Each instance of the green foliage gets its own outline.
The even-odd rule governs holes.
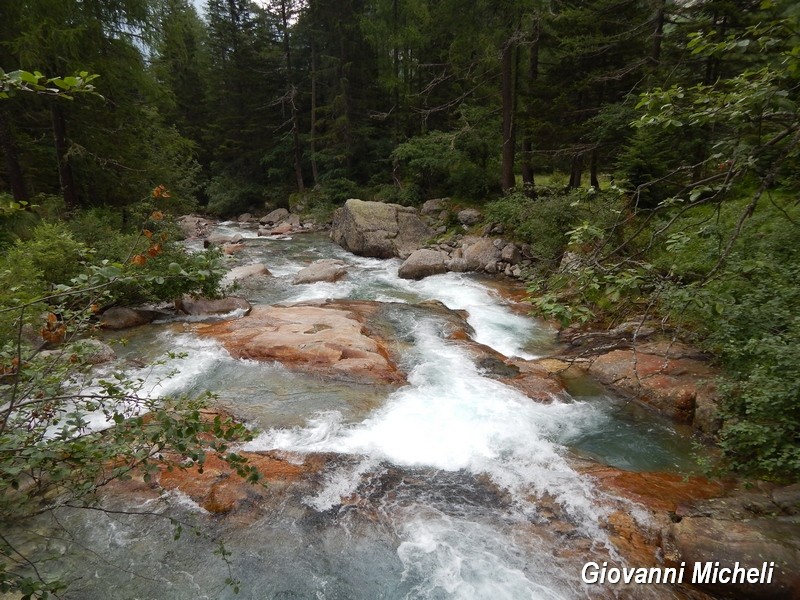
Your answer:
[[[27,201],[16,202],[11,195],[0,193],[0,249],[23,237],[27,237],[37,221],[35,213],[30,210]]]
[[[489,220],[503,224],[506,230],[522,241],[530,244],[532,256],[539,262],[539,268],[552,270],[556,267],[569,243],[568,233],[585,220],[591,221],[595,227],[601,228],[612,223],[617,215],[615,206],[619,201],[618,191],[599,192],[594,189],[565,192],[559,189],[537,187],[537,197],[533,199],[521,192],[514,192],[486,206],[486,215]]]
[[[210,214],[221,216],[228,216],[240,214],[251,207],[263,205],[264,190],[261,186],[234,175],[220,174],[211,179],[206,191],[209,198],[207,209]]]
[[[42,278],[46,281],[55,284],[67,283],[84,268],[84,261],[88,259],[91,253],[88,247],[79,241],[75,240],[67,226],[60,222],[41,222],[33,231],[30,239],[23,241],[18,241],[8,252],[8,260],[14,262],[26,257],[30,258],[35,269],[42,274]]]
[[[90,83],[100,76],[83,70],[73,76],[57,77],[47,77],[38,71],[31,72],[23,70],[18,70],[7,73],[0,69],[0,100],[11,98],[18,92],[61,97],[67,99],[72,99],[74,94],[81,93],[89,93],[96,94],[94,85]]]
[[[142,394],[143,380],[131,378],[119,371],[111,372],[102,379],[94,380],[80,346],[74,345],[64,351],[45,354],[32,352],[20,346],[9,344],[0,350],[2,417],[0,424],[0,513],[4,531],[0,547],[3,566],[0,570],[0,590],[40,598],[67,586],[64,581],[45,577],[15,545],[10,525],[23,525],[32,517],[64,507],[97,507],[98,492],[108,481],[129,479],[137,471],[148,481],[161,469],[185,469],[203,465],[207,453],[215,453],[228,462],[240,476],[254,483],[260,479],[259,473],[242,458],[231,451],[231,444],[252,439],[252,434],[240,424],[218,416],[211,419],[202,414],[207,398],[156,399]]]
[[[490,155],[487,142],[479,133],[466,125],[462,130],[455,132],[434,131],[422,136],[415,137],[397,146],[390,157],[401,166],[400,170],[404,177],[419,191],[420,197],[454,196],[469,199],[482,199],[497,187],[495,182],[499,180],[496,163],[490,165]]]

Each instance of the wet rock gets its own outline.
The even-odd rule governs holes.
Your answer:
[[[800,483],[780,488],[773,491],[771,495],[774,503],[787,515],[800,515]]]
[[[240,234],[228,235],[216,233],[212,233],[211,235],[207,236],[206,241],[211,244],[221,245],[226,244],[237,244],[243,240],[243,236]]]
[[[252,214],[250,213],[243,213],[237,219],[239,223],[245,223],[249,222],[252,218]]]
[[[305,284],[317,282],[334,282],[339,280],[346,276],[347,272],[344,261],[333,259],[321,259],[302,269],[295,277],[293,283],[296,284]]]
[[[667,513],[676,511],[681,504],[699,499],[719,496],[726,491],[723,483],[696,476],[686,477],[676,473],[646,472],[633,472],[586,461],[576,463],[576,468],[581,472],[592,476],[600,488],[615,495],[626,498],[644,506],[653,511]]]
[[[218,299],[211,299],[185,295],[175,302],[176,310],[192,316],[212,316],[233,313],[240,310],[244,314],[250,313],[251,308],[250,304],[246,299],[230,296]]]
[[[323,469],[327,462],[324,455],[311,455],[287,458],[270,453],[239,452],[241,456],[247,459],[248,464],[255,467],[262,476],[261,482],[267,485],[253,484],[240,477],[230,465],[215,454],[207,454],[202,473],[197,466],[186,469],[161,470],[157,479],[159,485],[164,489],[181,491],[206,510],[215,514],[226,514],[245,510],[251,510],[262,503],[267,496],[274,495],[275,490],[319,472]]]
[[[265,265],[259,263],[254,264],[239,266],[232,269],[225,275],[222,281],[222,285],[229,285],[235,282],[241,282],[245,280],[253,278],[270,277],[271,274]]]
[[[775,563],[771,584],[731,582],[723,584],[704,583],[698,587],[733,598],[772,599],[788,599],[800,597],[800,528],[800,523],[784,519],[756,519],[736,522],[704,517],[682,519],[666,528],[663,545],[666,562],[671,565],[678,565],[684,561],[689,569],[696,563],[717,562],[721,568],[733,568],[737,565],[746,569],[756,568],[761,570],[763,563]]]
[[[330,237],[343,248],[355,254],[380,258],[389,258],[394,257],[407,258],[413,251],[418,249],[433,235],[433,231],[425,224],[413,208],[377,202],[367,202],[356,199],[348,199],[344,206],[335,212]]]
[[[111,346],[100,340],[94,339],[85,339],[75,342],[72,346],[73,349],[79,351],[86,362],[93,365],[105,363],[115,360],[117,356],[114,350]]]
[[[222,251],[227,255],[232,255],[245,249],[245,244],[241,243],[227,243],[222,245]]]
[[[100,318],[100,327],[105,329],[114,330],[118,330],[130,328],[150,323],[157,318],[165,316],[166,314],[158,311],[143,309],[135,309],[124,307],[112,307],[105,311]]]
[[[714,433],[719,428],[719,419],[716,409],[716,391],[712,380],[719,374],[705,362],[689,358],[672,358],[663,345],[647,345],[643,344],[633,349],[615,350],[597,357],[590,363],[589,372],[603,383],[634,397],[664,414],[681,422],[689,423],[704,433]]]
[[[518,370],[518,374],[512,378],[505,380],[505,383],[514,387],[530,398],[538,402],[547,403],[557,400],[567,400],[569,397],[560,378],[543,366],[531,361],[517,360],[509,361]]]
[[[278,225],[272,229],[269,233],[269,235],[285,235],[291,233],[293,230],[293,226],[287,222]]]
[[[471,226],[476,224],[480,222],[482,218],[480,211],[470,208],[459,211],[457,216],[458,220],[462,225]]]
[[[386,340],[379,338],[368,329],[367,323],[379,308],[378,303],[358,302],[342,302],[333,304],[302,304],[290,306],[255,306],[247,317],[233,321],[202,326],[198,330],[200,334],[213,336],[221,341],[232,355],[241,358],[266,361],[278,361],[288,366],[336,379],[388,383],[400,383],[405,379],[390,358]]]
[[[186,238],[199,237],[203,237],[208,234],[209,231],[213,224],[213,222],[201,217],[194,215],[185,215],[177,218],[177,223],[183,234]]]
[[[290,213],[286,208],[277,208],[258,220],[261,225],[274,225],[279,223],[288,218]]]
[[[447,258],[447,254],[441,251],[426,249],[421,249],[413,252],[400,267],[398,273],[400,278],[418,280],[431,275],[445,273],[447,270],[446,262]]]

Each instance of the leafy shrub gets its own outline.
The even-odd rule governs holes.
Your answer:
[[[584,212],[579,205],[577,192],[571,194],[557,193],[540,194],[535,200],[520,192],[515,192],[486,205],[486,215],[489,220],[503,224],[504,228],[520,240],[529,244],[534,258],[542,263],[543,267],[553,268],[558,262],[568,243],[567,233],[578,223]]]
[[[28,257],[37,271],[41,273],[43,280],[54,284],[67,283],[84,268],[84,262],[91,254],[89,248],[81,242],[74,239],[68,227],[63,222],[42,222],[33,230],[31,239],[24,241],[18,241],[8,252],[8,259],[12,261],[23,260],[23,257]]]

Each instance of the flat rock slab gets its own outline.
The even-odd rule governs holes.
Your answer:
[[[364,382],[403,383],[405,378],[390,357],[386,342],[369,333],[364,323],[375,309],[368,302],[331,305],[255,306],[249,315],[238,320],[201,326],[197,329],[200,334],[213,336],[220,341],[234,357],[263,361],[278,361],[290,367],[336,379]]]

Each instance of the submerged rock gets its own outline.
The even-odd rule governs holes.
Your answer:
[[[347,272],[344,261],[334,259],[321,259],[304,268],[296,274],[293,284],[305,284],[319,282],[334,282],[346,276]]]
[[[331,238],[344,249],[359,255],[381,258],[406,257],[419,248],[433,235],[433,231],[422,221],[415,208],[379,202],[368,202],[356,199],[349,199],[334,215]]]
[[[368,331],[365,323],[378,308],[377,303],[361,302],[347,302],[334,304],[304,304],[289,306],[255,306],[247,317],[238,320],[204,326],[198,332],[219,339],[232,355],[239,358],[266,361],[278,361],[286,365],[336,379],[385,383],[401,383],[405,378],[390,358],[387,343]]]

